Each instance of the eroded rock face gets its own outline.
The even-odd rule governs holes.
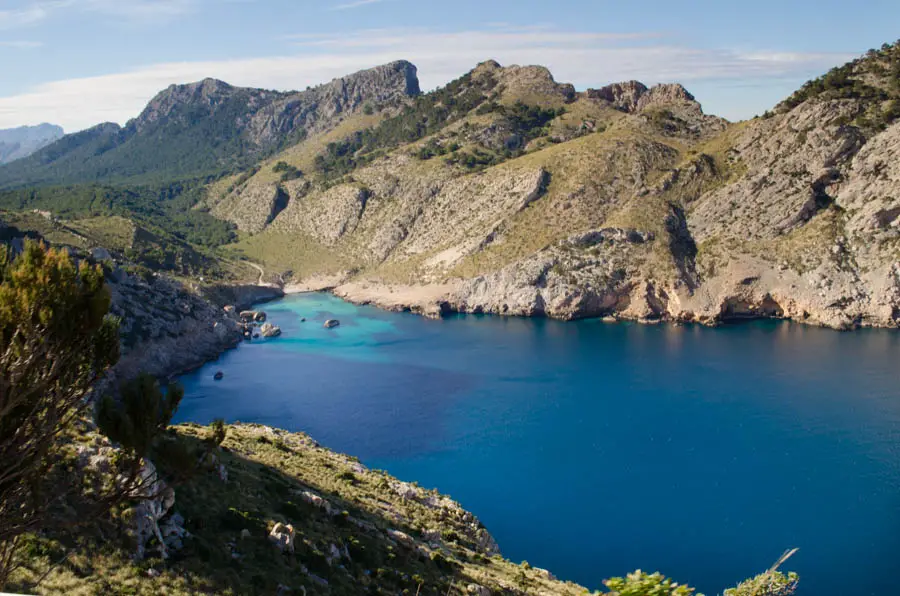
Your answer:
[[[651,234],[635,230],[603,229],[576,235],[521,262],[512,265],[494,274],[477,278],[465,283],[449,297],[450,308],[463,312],[529,316],[547,316],[566,320],[611,314],[626,309],[629,305],[638,273],[628,261],[638,253],[646,255],[649,250],[648,242],[654,238]]]

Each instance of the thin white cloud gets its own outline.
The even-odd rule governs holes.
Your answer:
[[[194,11],[196,7],[196,0],[77,0],[75,4],[86,10],[129,19],[156,19],[174,17]]]
[[[48,12],[44,6],[38,4],[18,9],[14,9],[0,10],[0,30],[5,30],[16,29],[34,24],[43,20],[48,16]]]
[[[384,0],[358,0],[354,1],[333,6],[330,10],[336,11],[353,9],[383,2]]]
[[[18,9],[0,10],[0,30],[9,30],[31,26],[54,17],[73,11],[89,12],[139,22],[154,21],[186,14],[196,9],[197,0],[38,0]]]
[[[32,49],[44,46],[43,42],[23,40],[0,40],[0,48],[5,47],[5,48],[22,49]]]
[[[70,79],[42,84],[23,94],[0,98],[0,128],[49,121],[74,131],[105,121],[124,122],[138,114],[150,98],[168,85],[215,77],[236,85],[280,89],[303,89],[358,70],[404,58],[418,65],[422,89],[432,89],[460,76],[485,59],[496,59],[502,64],[541,64],[547,66],[559,81],[571,82],[579,88],[595,87],[621,80],[638,79],[648,84],[676,81],[703,89],[713,100],[736,95],[714,92],[745,82],[791,88],[849,58],[842,54],[769,51],[744,52],[727,49],[699,49],[663,42],[656,35],[639,33],[624,35],[533,28],[513,30],[443,32],[422,30],[364,31],[338,36],[295,36],[298,54],[265,58],[158,64],[130,71],[87,78]],[[726,101],[705,104],[706,110],[733,119],[748,117],[772,107],[769,99],[757,106],[748,93],[738,107]]]

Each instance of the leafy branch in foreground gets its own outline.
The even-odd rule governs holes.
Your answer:
[[[163,486],[144,459],[156,437],[165,430],[183,394],[175,387],[163,395],[154,379],[143,376],[121,387],[122,401],[105,398],[101,406],[103,431],[123,446],[110,457],[96,450],[101,438],[85,439],[91,434],[89,392],[119,358],[118,321],[107,315],[111,300],[101,268],[82,260],[77,266],[66,254],[29,241],[21,255],[13,259],[5,247],[0,246],[0,449],[0,588],[7,584],[21,562],[20,550],[29,535],[86,528],[118,505],[155,498]]]
[[[110,300],[101,269],[83,262],[77,268],[66,254],[29,242],[20,256],[13,261],[5,248],[0,247],[0,426],[0,586],[8,577],[19,538],[25,533],[40,527],[45,520],[48,509],[59,497],[58,487],[52,485],[54,466],[61,457],[61,449],[65,442],[64,433],[84,411],[84,398],[90,388],[119,357],[117,322],[107,316]]]

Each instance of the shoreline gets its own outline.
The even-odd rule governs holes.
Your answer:
[[[391,284],[370,280],[347,281],[345,275],[319,276],[284,286],[284,296],[304,293],[327,292],[341,299],[356,305],[369,305],[391,312],[407,312],[433,319],[439,319],[452,314],[478,314],[505,317],[542,318],[564,322],[597,319],[608,323],[629,322],[646,325],[670,324],[675,326],[694,325],[712,328],[730,324],[754,321],[786,321],[807,326],[849,332],[870,329],[899,330],[897,326],[873,324],[865,319],[856,320],[849,324],[838,324],[811,317],[805,311],[793,308],[788,312],[779,315],[764,308],[752,306],[745,312],[734,312],[726,315],[725,302],[715,315],[696,316],[692,311],[681,311],[675,315],[666,311],[655,313],[601,310],[578,313],[571,316],[555,316],[542,312],[521,313],[487,311],[481,308],[468,309],[454,299],[453,292],[462,287],[464,280],[441,284],[410,285],[406,284]]]

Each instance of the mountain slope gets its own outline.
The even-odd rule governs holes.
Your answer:
[[[295,142],[309,133],[332,127],[348,115],[377,107],[389,107],[419,93],[415,66],[401,61],[354,74],[304,92],[288,93],[234,87],[212,79],[186,85],[173,85],[156,96],[139,116],[123,127],[108,123],[66,137],[24,160],[0,168],[0,188],[69,184],[99,181],[121,183],[154,183],[203,177],[246,167],[267,153]]]
[[[61,127],[45,123],[37,126],[24,126],[16,128],[0,130],[0,164],[8,163],[28,156],[63,136],[64,132]]]
[[[215,198],[212,212],[255,234],[237,247],[276,270],[289,271],[302,286],[324,275],[329,286],[352,281],[337,292],[353,299],[404,307],[574,318],[611,315],[631,319],[715,322],[739,317],[780,316],[833,327],[896,326],[900,317],[900,232],[894,224],[900,213],[900,177],[894,167],[900,141],[900,47],[887,45],[807,85],[765,117],[734,125],[703,113],[695,99],[678,84],[647,88],[633,81],[579,93],[555,81],[546,69],[484,63],[440,95],[376,126],[321,147],[304,179],[280,180],[271,174],[271,163],[291,165],[296,151],[277,156]],[[398,301],[397,285],[434,286],[441,290]],[[413,134],[384,143],[385,133],[421,121]],[[246,217],[262,204],[267,215],[250,223]],[[445,108],[464,105],[462,115]]]

